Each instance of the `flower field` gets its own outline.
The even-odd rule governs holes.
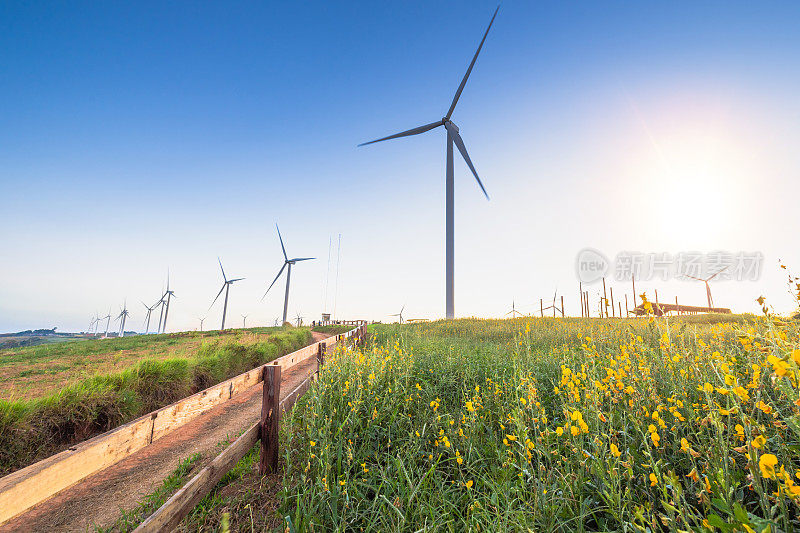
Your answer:
[[[285,480],[279,503],[288,528],[298,531],[416,531],[421,529],[460,531],[790,531],[800,526],[800,428],[798,382],[800,375],[800,338],[797,324],[768,317],[726,320],[694,318],[617,320],[528,318],[502,321],[469,319],[399,326],[373,326],[371,343],[362,350],[341,350],[328,358],[320,379],[284,423]]]

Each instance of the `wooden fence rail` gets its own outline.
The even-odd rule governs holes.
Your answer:
[[[246,454],[260,440],[259,472],[262,474],[276,472],[278,468],[279,421],[284,413],[290,411],[296,402],[308,389],[321,370],[325,355],[330,344],[319,343],[317,350],[317,371],[311,374],[282,400],[280,400],[281,370],[280,365],[266,365],[263,369],[263,387],[261,420],[249,427],[235,442],[230,445],[161,506],[156,512],[145,520],[135,529],[133,533],[150,533],[172,531],[180,522]],[[353,337],[356,343],[362,343],[366,335],[366,326],[362,325],[345,334],[336,336],[337,341]]]
[[[356,335],[361,339],[365,333],[365,326],[360,326],[344,334],[322,340],[197,393],[175,403],[147,414],[110,431],[78,444],[66,450],[0,478],[0,525],[63,490],[135,453],[166,434],[175,430],[214,407],[231,399],[263,381],[265,367],[277,367],[285,371],[304,362],[311,357],[317,357],[342,339]]]

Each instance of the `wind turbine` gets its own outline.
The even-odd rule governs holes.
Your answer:
[[[399,317],[399,322],[402,326],[403,320],[403,315],[402,315],[405,305],[403,305],[399,313],[390,315],[388,316],[395,316]]]
[[[281,275],[284,269],[288,266],[286,282],[285,297],[283,315],[283,322],[285,323],[287,318],[289,295],[291,273],[291,269],[294,264],[298,262],[314,259],[313,257],[289,259],[285,249],[279,229],[276,223],[276,228],[278,233],[283,254],[285,259],[283,265],[273,281],[270,285],[262,298],[263,301],[269,291]]]
[[[518,315],[523,316],[521,315],[523,314],[516,310],[515,306],[515,302],[516,301],[512,300],[512,309],[504,316],[508,316],[510,314],[512,315],[512,319],[517,317],[516,316]]]
[[[243,329],[246,329],[246,319],[248,315],[247,314],[243,314],[241,315],[243,318]]]
[[[110,316],[111,308],[109,308],[109,311],[107,315],[103,317],[100,317],[100,320],[105,319],[107,320],[106,328],[105,331],[104,338],[108,338],[108,331],[110,324],[111,314]]]
[[[223,268],[220,260],[218,257],[218,261],[222,272],[224,282],[222,287],[209,308],[213,307],[214,304],[222,293],[224,290],[225,292],[224,306],[223,309],[221,330],[224,330],[228,299],[229,291],[230,287],[234,282],[239,281],[246,278],[237,278],[229,280],[227,279]]]
[[[688,275],[685,276],[692,279],[704,282],[706,288],[707,296],[708,307],[713,309],[713,301],[710,288],[709,282],[718,275],[729,267],[726,266],[711,276],[705,279],[703,279]]]
[[[204,318],[198,318],[198,319],[200,322],[200,330],[202,333],[203,329],[203,324],[206,317],[202,317]]]
[[[459,128],[451,121],[451,117],[499,9],[498,6],[467,70],[456,92],[449,109],[446,114],[441,120],[396,134],[360,144],[362,146],[387,140],[420,134],[441,126],[446,129],[446,295],[446,318],[450,319],[454,318],[454,177],[453,144],[455,144],[488,201],[489,197],[470,158],[459,132]]]
[[[166,291],[162,297],[162,301],[164,302],[165,308],[163,324],[162,328],[161,333],[165,333],[167,322],[170,301],[172,297],[176,297],[173,291],[170,290],[169,285],[169,273],[168,271],[167,286]],[[164,301],[164,297],[167,299]]]
[[[129,311],[127,309],[126,300],[120,314],[116,317],[115,322],[121,319],[121,323],[119,332],[118,337],[124,337],[124,330],[126,319],[129,315]]]
[[[146,318],[146,330],[145,334],[149,334],[149,325],[151,317],[152,311],[161,303],[159,299],[159,302],[158,302],[151,307],[146,304],[142,301],[143,306],[147,309]]]
[[[299,311],[296,316],[297,326],[298,327],[300,327],[302,325],[302,321],[304,317],[300,315]]]

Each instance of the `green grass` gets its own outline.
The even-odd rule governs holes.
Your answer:
[[[78,442],[107,430],[302,347],[310,342],[311,334],[307,328],[289,328],[266,335],[254,336],[251,330],[207,338],[190,356],[160,359],[145,359],[122,371],[88,378],[68,386],[49,396],[27,400],[0,400],[0,474],[8,473]],[[117,342],[126,347],[154,342],[154,339],[123,338],[108,342],[113,345]],[[71,345],[55,345],[47,348],[73,349],[77,342]]]
[[[315,326],[312,330],[316,332],[324,333],[334,335],[342,334],[347,332],[354,328],[352,326],[338,325],[325,325],[323,326]]]

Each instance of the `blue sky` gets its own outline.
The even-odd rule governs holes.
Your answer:
[[[408,317],[439,317],[444,313],[444,136],[441,131],[357,149],[358,143],[436,120],[444,114],[496,5],[487,2],[95,3],[0,3],[0,233],[0,331],[56,325],[63,330],[82,330],[95,311],[116,311],[127,297],[134,327],[142,327],[141,300],[156,301],[169,267],[178,299],[171,312],[171,330],[195,328],[201,315],[218,328],[220,308],[207,309],[219,287],[218,254],[231,275],[248,277],[232,289],[229,317],[249,313],[248,324],[271,323],[283,307],[280,291],[259,300],[281,263],[274,223],[280,222],[290,254],[320,257],[294,269],[290,313],[315,318],[333,303],[334,277],[324,303],[329,237],[343,234],[337,305],[338,315],[386,320],[405,303]],[[800,129],[798,3],[672,2],[537,3],[505,2],[453,116],[492,199],[486,203],[462,161],[456,161],[456,314],[498,317],[507,311],[513,298],[527,313],[556,288],[565,295],[567,312],[578,313],[574,259],[579,250],[590,245],[613,257],[620,250],[675,253],[688,250],[762,251],[765,269],[759,282],[721,282],[713,288],[717,304],[754,312],[754,298],[765,293],[780,311],[792,309],[777,258],[800,270],[796,240]],[[702,284],[652,281],[639,286],[689,303],[704,302]]]

